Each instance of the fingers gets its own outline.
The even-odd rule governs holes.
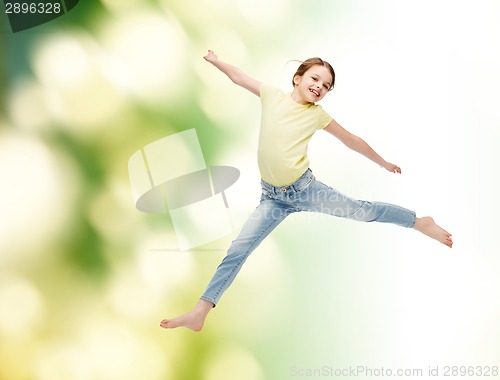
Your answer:
[[[391,164],[390,170],[388,171],[392,171],[390,172],[401,174],[401,168],[394,164]]]
[[[208,50],[208,54],[207,55],[203,57],[206,61],[211,62],[217,59],[217,55],[211,50]]]
[[[401,174],[401,168],[395,165],[393,165],[389,167],[388,166],[387,170],[393,173],[396,173]]]

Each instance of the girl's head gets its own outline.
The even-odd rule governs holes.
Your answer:
[[[295,88],[296,84],[296,76],[301,77],[310,69],[314,66],[322,66],[326,68],[329,72],[331,76],[330,86],[328,90],[332,90],[334,86],[335,78],[335,73],[333,67],[327,62],[318,57],[313,57],[315,58],[310,58],[301,63],[293,77],[292,83]]]
[[[291,97],[297,102],[302,104],[313,103],[322,99],[328,91],[333,90],[335,78],[335,73],[332,66],[327,62],[318,57],[305,60],[307,61],[302,62],[293,77],[293,82],[294,90]]]

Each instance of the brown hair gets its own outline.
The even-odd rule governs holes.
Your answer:
[[[326,61],[325,61],[318,57],[313,57],[315,58],[310,58],[306,60],[301,63],[293,77],[294,79],[298,74],[298,76],[302,76],[308,70],[312,67],[318,65],[324,66],[324,67],[328,69],[331,74],[332,78],[332,82],[330,87],[329,90],[332,90],[334,86],[335,78],[335,73],[333,67]],[[295,83],[292,78],[292,84],[295,88]]]

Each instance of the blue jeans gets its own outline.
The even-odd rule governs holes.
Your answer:
[[[415,212],[409,210],[402,207],[386,203],[355,200],[316,180],[311,170],[309,168],[297,181],[290,185],[279,187],[261,181],[262,189],[260,203],[247,220],[238,236],[232,243],[225,257],[217,269],[206,290],[200,298],[213,303],[215,307],[223,293],[227,290],[248,257],[252,252],[287,216],[295,212],[305,211],[325,213],[333,216],[342,217],[359,221],[390,223],[409,228],[414,226],[416,218]]]

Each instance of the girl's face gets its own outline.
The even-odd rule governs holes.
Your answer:
[[[294,78],[295,87],[292,94],[292,99],[301,104],[313,103],[322,99],[330,89],[333,79],[331,74],[327,68],[321,65],[315,65],[308,69],[302,76],[296,75]]]

